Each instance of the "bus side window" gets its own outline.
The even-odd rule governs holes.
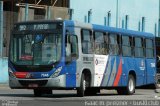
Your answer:
[[[122,36],[122,55],[125,56],[132,56],[132,47],[131,49],[132,43],[132,37],[126,36]]]
[[[78,40],[76,35],[67,35],[66,40],[66,62],[72,62],[70,61],[74,60],[78,58]]]
[[[101,54],[106,55],[107,53],[107,43],[106,45],[107,41],[106,42],[107,38],[106,39],[105,33],[101,32],[96,32],[98,31],[94,32],[94,41],[95,47],[94,51],[95,49],[95,54],[99,54],[103,55]]]
[[[120,35],[113,34],[109,34],[109,54],[112,55],[119,55],[120,51],[119,50],[119,46],[120,40],[118,36]]]
[[[145,40],[146,42],[145,41],[146,47],[146,57],[149,58],[154,58],[154,50],[153,45],[154,47],[153,40],[151,39],[147,39]]]
[[[134,42],[135,50],[134,48],[135,57],[144,57],[144,51],[143,38],[137,37],[134,38]]]
[[[107,33],[104,34],[104,39],[105,51],[106,54],[109,54],[109,39],[108,41],[109,37],[108,39],[109,34]]]
[[[93,52],[93,48],[92,35],[92,31],[91,30],[83,29],[81,31],[81,36],[82,48],[82,52],[85,54],[92,54]]]
[[[76,59],[78,58],[78,39],[76,35],[71,35],[73,36],[70,36],[71,50],[72,61],[74,59]]]
[[[65,43],[66,49],[66,58],[70,57],[71,55],[71,44],[69,42],[69,36],[67,34],[66,39],[66,45]]]

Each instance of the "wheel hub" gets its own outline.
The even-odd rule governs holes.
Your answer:
[[[130,79],[129,82],[129,91],[133,91],[134,89],[134,84],[133,80]]]

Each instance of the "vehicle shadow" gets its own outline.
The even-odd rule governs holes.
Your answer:
[[[37,97],[40,98],[44,98],[42,97],[48,98],[70,98],[75,97],[76,98],[80,98],[82,97],[78,97],[76,93],[72,93],[68,94],[47,94],[41,96],[41,97]],[[38,98],[34,96],[34,94],[0,94],[0,97],[31,97],[32,99],[32,97],[36,98]],[[91,95],[87,95],[84,97],[88,97],[101,96],[133,96],[131,95],[120,95],[116,93],[115,94],[101,93],[97,93],[99,94]],[[133,94],[136,95],[144,95],[142,94]]]

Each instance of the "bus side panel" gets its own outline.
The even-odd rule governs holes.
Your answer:
[[[121,85],[121,81],[122,67],[121,57],[117,56],[109,56],[108,62],[107,62],[105,71],[103,77],[101,84],[102,87],[111,87]]]
[[[155,66],[155,59],[146,59],[146,69],[147,67],[146,72],[146,84],[154,84],[155,82],[156,69]]]
[[[128,57],[122,57],[122,73],[121,80],[122,84],[120,85],[119,83],[119,86],[127,86],[128,78],[129,71],[132,70],[134,71],[135,69],[135,63],[134,58]]]
[[[145,70],[146,72],[145,63],[145,59],[143,58],[136,58],[134,59],[135,61],[135,65],[136,79],[136,86],[139,86],[144,85],[145,81]]]
[[[66,78],[66,87],[76,87],[76,68],[77,66],[76,61],[72,61],[72,63],[67,65],[66,66],[66,73],[67,71]]]
[[[136,76],[136,86],[140,86],[145,84],[145,71],[146,73],[145,66],[145,59],[141,58],[124,57],[123,57],[122,61],[123,67],[122,65],[123,69],[121,79],[122,85],[118,85],[121,86],[127,86],[129,74],[130,70],[131,71],[135,72]]]
[[[96,55],[98,54],[94,55],[94,71],[95,69],[94,74],[94,87],[99,87],[103,85],[101,85],[104,79],[105,72],[108,70],[106,69],[108,65],[109,61],[109,56],[107,55]]]
[[[122,71],[122,69],[121,64],[122,66],[121,61],[121,57],[119,56],[111,56],[112,60],[111,61],[111,68],[112,66],[111,71],[107,85],[107,86],[111,87],[114,86],[118,86],[119,83],[121,83],[120,80],[121,75]]]

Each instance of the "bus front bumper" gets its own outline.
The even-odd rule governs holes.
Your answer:
[[[66,75],[60,75],[60,76],[53,78],[37,79],[25,79],[11,78],[10,76],[9,80],[9,84],[10,88],[15,89],[17,88],[22,89],[29,88],[27,89],[32,88],[30,89],[39,88],[65,88],[66,86]]]

